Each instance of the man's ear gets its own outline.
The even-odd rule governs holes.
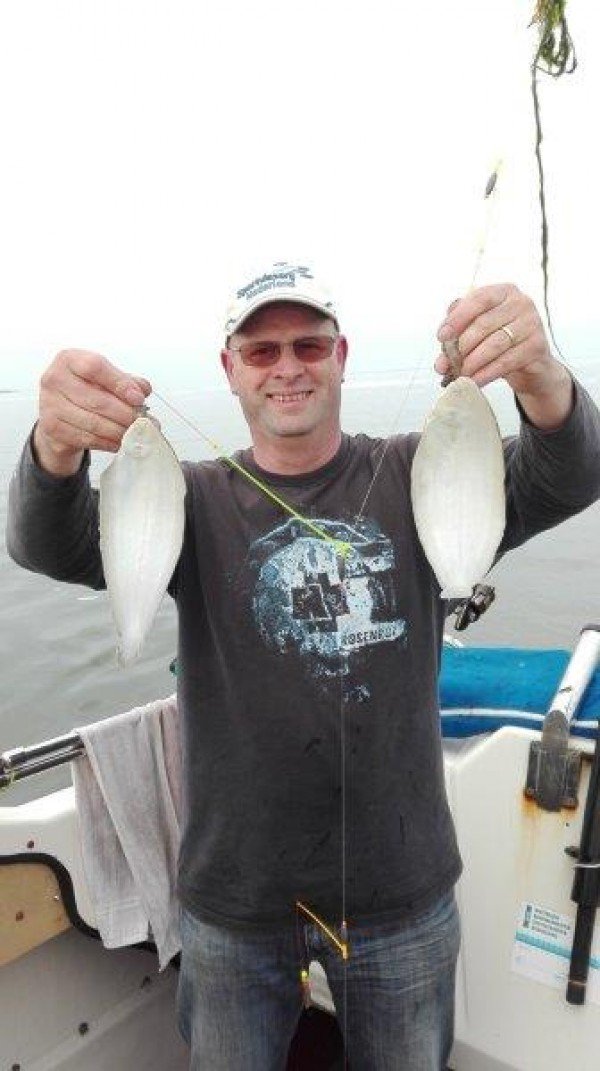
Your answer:
[[[235,387],[235,368],[233,358],[230,351],[224,348],[221,352],[221,363],[229,382],[232,394],[237,395],[238,391]]]
[[[224,348],[221,352],[220,356],[221,358],[221,363],[230,384],[233,388],[234,367],[233,360],[230,350]]]
[[[341,373],[343,373],[345,369],[348,353],[348,343],[345,336],[339,336],[336,343],[336,354]]]

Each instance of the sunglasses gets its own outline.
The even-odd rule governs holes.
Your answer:
[[[265,368],[273,366],[278,362],[282,354],[283,349],[287,346],[291,347],[297,360],[307,364],[315,363],[326,359],[331,356],[337,337],[327,336],[301,337],[288,343],[283,343],[275,341],[261,341],[245,343],[238,347],[229,347],[231,352],[239,352],[243,364],[258,368]]]

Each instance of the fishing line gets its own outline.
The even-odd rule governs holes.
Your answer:
[[[497,187],[498,180],[503,163],[502,159],[498,159],[485,187],[484,198],[485,215],[476,246],[476,257],[473,271],[467,292],[474,290],[486,249],[495,207],[497,200],[493,195]]]
[[[340,637],[339,650],[340,758],[341,918],[339,935],[309,907],[298,899],[295,904],[296,911],[312,921],[329,940],[342,957],[344,969],[343,977],[341,1018],[344,1025],[344,1037],[347,1044],[347,1013],[348,999],[347,966],[350,950],[348,939],[347,906],[347,768],[345,678],[345,657]],[[224,451],[221,445],[207,435],[160,393],[154,390],[155,397],[218,454],[221,459],[278,506],[323,540],[332,545],[336,554],[341,560],[338,564],[338,573],[342,587],[345,587],[346,559],[353,547],[349,542],[335,539],[297,511],[265,484]],[[393,436],[397,430],[418,374],[424,369],[425,355],[413,368],[391,428],[384,441],[382,451],[354,522],[359,524],[363,517],[369,499],[380,472]],[[496,186],[500,163],[498,163],[486,185],[484,197],[488,203],[485,222],[477,248],[477,254],[470,287],[473,288],[483,258],[491,221],[491,196]],[[310,992],[309,985],[308,956],[301,954],[300,985],[305,1004]]]
[[[493,195],[497,187],[498,179],[502,165],[502,160],[498,159],[487,181],[484,192],[485,217],[477,238],[475,261],[468,292],[472,291],[475,287],[487,245],[493,216],[494,206],[497,199]],[[391,438],[396,434],[403,413],[418,373],[423,370],[425,357],[423,357],[413,370],[390,431],[386,437],[380,458],[366,492],[357,517],[357,522],[362,519],[367,503],[379,474],[391,442]],[[442,387],[446,386],[450,380],[446,375],[441,382]],[[460,373],[453,368],[451,378]]]
[[[219,458],[261,491],[264,495],[320,538],[333,546],[336,552],[344,558],[352,548],[350,543],[335,538],[305,517],[269,487],[246,469],[231,456],[225,453],[223,446],[205,434],[188,418],[157,391],[152,391],[155,397],[181,420],[218,454]]]
[[[301,925],[299,914],[298,906],[296,903],[295,928],[297,951],[297,956],[301,965],[300,972],[300,985],[302,997],[302,1002],[305,1009],[309,1008],[311,1004],[310,983],[310,954],[306,935]]]
[[[348,1032],[347,1028],[348,1016],[348,986],[347,969],[348,953],[347,898],[347,766],[346,743],[346,707],[344,691],[344,658],[341,641],[340,643],[339,658],[340,733],[341,818],[341,917],[340,936],[343,943],[342,950],[343,971],[342,994],[342,1019],[344,1026],[344,1067],[348,1067]],[[342,576],[342,585],[345,586],[345,576]]]
[[[306,905],[300,901],[296,901],[295,905],[298,910],[307,917],[321,929],[340,953],[345,961],[349,954],[347,943],[339,938],[327,924],[315,913]]]
[[[342,873],[342,920],[340,931],[343,944],[347,949],[348,932],[346,918],[347,854],[346,840],[347,836],[347,780],[346,757],[346,707],[344,693],[344,672],[343,653],[340,644],[340,739],[341,761],[341,803]],[[393,437],[397,431],[418,374],[422,372],[425,362],[425,355],[414,367],[408,380],[391,428],[384,441],[380,456],[364,496],[354,523],[358,525],[363,518],[369,499],[380,473]],[[485,216],[477,241],[475,262],[471,278],[469,290],[474,289],[486,248],[492,220],[494,199],[492,195],[496,188],[501,165],[500,159],[496,164],[486,184],[484,192]],[[344,1036],[347,1042],[347,954],[342,956],[344,961],[343,992],[343,1007],[342,1020],[344,1024]],[[443,379],[441,386],[447,385]]]
[[[376,481],[377,480],[391,442],[392,437],[396,434],[414,383],[418,375],[423,369],[425,365],[425,355],[421,360],[413,369],[413,371],[406,385],[403,397],[402,397],[391,427],[384,441],[380,457],[371,480],[368,486],[355,521],[355,523],[360,522],[363,518],[365,509]]]
[[[324,541],[332,546],[338,559],[342,559],[338,564],[338,572],[343,585],[344,564],[347,556],[353,548],[351,544],[343,540],[336,539],[301,514],[263,482],[257,478],[232,457],[224,452],[224,448],[215,440],[209,437],[160,393],[154,390],[153,395],[216,452],[223,461],[247,480],[269,499]],[[346,752],[345,736],[343,653],[340,645],[340,667],[339,671],[341,716],[340,721],[341,772],[341,793],[342,889],[342,919],[339,938],[327,923],[301,901],[295,901],[296,913],[300,912],[312,921],[327,937],[339,952],[345,965],[349,954],[348,935],[346,917]],[[307,1003],[310,993],[308,956],[301,953],[300,983],[303,1002]],[[342,1020],[344,1024],[344,1035],[347,1036],[347,978],[344,970]]]

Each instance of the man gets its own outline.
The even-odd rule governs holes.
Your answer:
[[[186,796],[179,883],[182,906],[182,959],[179,1000],[181,1029],[192,1048],[192,1067],[214,1071],[281,1070],[301,1006],[300,973],[314,957],[325,966],[353,1071],[438,1071],[446,1065],[452,1041],[454,976],[460,934],[453,891],[461,866],[444,787],[436,692],[445,608],[416,536],[409,498],[410,469],[419,436],[395,436],[384,449],[383,441],[341,433],[340,392],[348,349],[330,299],[306,268],[279,263],[238,291],[227,316],[222,364],[249,426],[252,446],[235,459],[244,472],[219,461],[184,466],[188,490],[185,543],[170,587],[180,614],[178,701],[182,718]],[[581,387],[551,354],[535,307],[514,285],[483,287],[452,305],[437,338],[458,340],[464,373],[482,385],[503,377],[515,393],[522,417],[520,436],[506,442],[507,522],[501,553],[585,507],[600,495],[600,414]],[[69,350],[58,356],[42,379],[39,418],[11,488],[9,548],[17,562],[63,579],[102,587],[95,496],[88,486],[86,449],[115,450],[151,385],[119,370],[99,355]]]

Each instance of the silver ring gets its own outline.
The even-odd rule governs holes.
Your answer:
[[[508,325],[504,325],[499,329],[506,334],[510,341],[511,345],[516,345],[516,337],[512,329]]]

